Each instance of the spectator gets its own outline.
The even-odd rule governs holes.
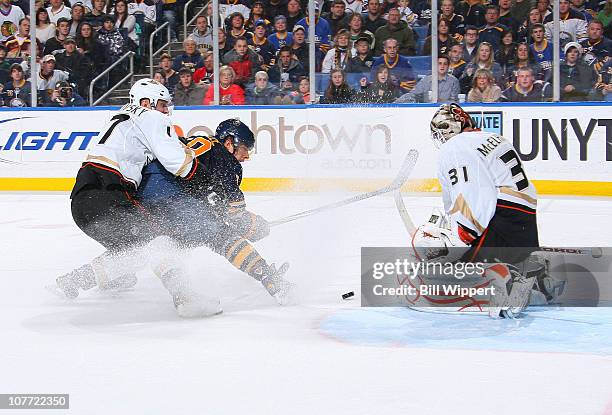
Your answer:
[[[233,48],[235,41],[239,38],[248,38],[252,37],[252,33],[247,31],[244,27],[245,20],[243,15],[238,12],[233,12],[228,19],[230,23],[229,28],[227,34],[227,39],[226,43],[229,48]]]
[[[595,89],[598,95],[602,97],[606,101],[612,101],[612,59],[608,59],[598,74],[597,82],[595,85]]]
[[[495,83],[495,79],[490,71],[486,69],[478,69],[473,78],[473,83],[467,97],[467,102],[497,102],[500,100],[502,92],[500,87]]]
[[[323,18],[319,16],[320,9],[318,3],[315,3],[315,44],[316,48],[320,50],[325,55],[329,49],[331,38],[331,29],[329,23]],[[310,27],[310,20],[308,16],[298,21],[297,24],[305,28],[305,33],[307,39],[308,37],[308,31]]]
[[[603,9],[596,15],[596,19],[601,22],[604,27],[605,27],[609,26],[612,21],[612,0],[607,0]]]
[[[183,41],[183,53],[175,57],[173,63],[172,68],[178,72],[182,67],[186,67],[192,70],[192,73],[196,69],[204,66],[203,57],[197,49],[196,43],[192,38],[188,38]]]
[[[336,35],[334,41],[334,47],[329,50],[324,59],[322,65],[321,73],[330,73],[332,69],[339,69],[344,71],[351,56],[351,51],[349,39],[350,38],[348,30],[342,28]],[[341,0],[343,5],[344,4],[343,0]]]
[[[307,75],[306,74],[302,66],[297,59],[293,58],[291,48],[286,46],[279,50],[279,55],[278,60],[274,66],[272,66],[268,72],[269,77],[269,81],[280,86],[281,89],[291,89],[293,83],[297,83],[300,78]]]
[[[178,14],[177,0],[161,0],[162,7],[161,8],[162,12],[163,20],[169,23],[170,31],[170,42],[178,42],[177,33],[177,12]]]
[[[389,11],[388,18],[388,23],[378,29],[375,34],[376,44],[375,55],[380,55],[383,51],[383,42],[389,39],[395,39],[398,44],[398,53],[401,55],[407,55],[411,56],[416,54],[416,44],[413,32],[407,25],[406,23],[400,20],[400,14],[397,8],[394,8]]]
[[[219,55],[222,56],[233,49],[227,41],[227,38],[225,32],[222,28],[219,28],[218,36],[219,48]]]
[[[576,11],[578,11],[584,17],[587,22],[587,23],[594,19],[593,18],[593,17],[595,13],[594,10],[585,6],[585,0],[572,0],[570,1],[571,5],[571,8]]]
[[[55,51],[59,50],[64,49],[63,43],[65,38],[69,35],[70,28],[70,24],[68,19],[61,17],[57,22],[57,27],[56,36],[52,38],[48,39],[45,45],[43,53],[45,55],[51,54]]]
[[[499,7],[492,5],[488,5],[485,9],[485,17],[486,25],[479,30],[479,42],[487,42],[491,44],[495,52],[500,48],[502,34],[508,30],[507,26],[502,25],[498,22],[499,16]]]
[[[550,0],[537,0],[536,5],[536,7],[540,13],[543,22],[544,19],[552,13],[552,8],[550,4]]]
[[[30,33],[30,22],[29,18],[23,18],[19,23],[18,32],[5,40],[5,47],[7,51],[7,58],[26,58],[30,55],[31,47],[31,42],[29,37]],[[38,50],[42,49],[42,45],[38,45]]]
[[[506,30],[502,35],[500,48],[495,52],[494,59],[501,66],[503,71],[505,72],[506,68],[510,66],[514,65],[514,61],[516,53],[517,44],[514,42],[513,33],[511,30]]]
[[[438,25],[438,55],[446,55],[450,52],[450,48],[456,43],[455,39],[449,35],[449,30],[450,22],[444,17],[440,17]],[[431,55],[432,39],[430,35],[425,40],[423,51],[422,55]]]
[[[165,53],[160,56],[159,66],[160,70],[163,74],[166,81],[165,83],[168,89],[172,91],[179,80],[178,71],[175,70],[172,64],[172,59],[171,55]]]
[[[285,16],[281,15],[274,18],[274,26],[275,32],[268,36],[268,40],[277,50],[284,46],[290,46],[293,40],[293,34],[287,31],[287,20]]]
[[[510,10],[510,15],[518,22],[522,22],[528,19],[528,15],[531,9],[532,5],[532,1],[528,0],[515,0],[512,2],[512,6]],[[526,33],[529,34],[529,31]],[[543,15],[542,18],[543,20]]]
[[[260,71],[255,74],[255,82],[247,87],[245,92],[246,102],[247,105],[270,105],[274,104],[276,99],[280,96],[280,92],[278,88],[268,82],[269,78],[267,73],[264,71]]]
[[[10,71],[11,63],[6,60],[7,51],[4,46],[0,45],[0,86],[10,81]]]
[[[449,27],[448,34],[457,40],[461,40],[465,31],[465,20],[463,16],[455,13],[455,8],[453,0],[441,0],[441,14],[440,18],[444,17],[447,21]]]
[[[290,94],[291,99],[294,104],[311,104],[310,89],[310,83],[309,78],[305,77],[301,77],[299,81],[298,87],[297,91],[292,91]]]
[[[380,3],[378,0],[372,0],[367,2],[367,12],[364,17],[364,29],[371,33],[375,33],[379,28],[387,24],[387,21],[382,17],[382,13]]]
[[[173,95],[173,101],[176,106],[188,106],[201,105],[205,96],[207,87],[194,83],[191,70],[187,68],[182,68],[179,72],[179,81],[174,88]]]
[[[451,47],[449,55],[450,60],[449,71],[455,78],[459,79],[461,78],[466,67],[467,63],[463,58],[464,53],[463,44],[456,44]]]
[[[287,30],[290,32],[294,32],[294,28],[298,21],[305,17],[299,0],[289,0],[287,4]]]
[[[76,38],[77,50],[88,58],[94,64],[94,73],[97,74],[101,71],[105,64],[105,53],[104,48],[97,39],[94,33],[92,25],[87,22],[83,22],[79,30],[79,33]]]
[[[72,84],[67,81],[61,81],[56,83],[55,87],[51,93],[48,101],[44,102],[43,106],[50,107],[79,107],[87,105],[86,101],[78,94],[73,84]]]
[[[103,20],[106,16],[106,12],[107,6],[106,0],[93,0],[92,3],[93,7],[89,13],[85,16],[85,20],[91,24],[93,28],[97,33],[103,25]]]
[[[603,24],[597,20],[592,20],[588,25],[588,38],[581,41],[580,44],[584,51],[583,58],[584,62],[589,65],[593,65],[596,71],[599,71],[603,66],[604,62],[612,56],[612,41],[611,41],[603,36]]]
[[[464,43],[464,55],[463,59],[467,62],[471,62],[476,55],[479,43],[478,33],[478,29],[474,26],[467,25],[465,28],[465,33],[463,41]]]
[[[287,0],[265,0],[265,9],[267,14],[266,16],[270,22],[276,17],[281,15],[285,17],[288,13],[287,4]]]
[[[2,96],[4,100],[4,105],[11,107],[31,106],[31,83],[25,79],[24,71],[21,65],[17,63],[11,65],[10,70],[10,76],[11,80],[4,85],[2,92]]]
[[[573,41],[578,42],[587,37],[587,22],[583,15],[579,12],[570,8],[570,4],[569,0],[559,0],[560,26],[560,38],[561,46],[564,46],[568,42]],[[553,17],[551,13],[543,19],[543,21],[545,28],[545,35],[548,40],[552,40],[553,36]]]
[[[339,30],[344,29],[348,29],[348,16],[349,16],[346,12],[346,5],[344,0],[332,0],[331,8],[329,14],[325,15],[324,16],[330,25],[331,31],[331,36],[335,37]]]
[[[219,0],[219,13],[221,21],[225,21],[232,15],[236,13],[240,13],[244,17],[248,18],[250,15],[250,10],[248,6],[251,3],[246,0]],[[208,16],[212,16],[212,3],[211,5],[211,11]],[[213,26],[211,21],[208,26]]]
[[[165,86],[166,86],[166,79],[163,72],[160,70],[156,70],[153,75],[152,79],[160,83]]]
[[[114,7],[115,27],[119,30],[124,29],[129,39],[131,44],[128,49],[135,50],[137,45],[139,41],[139,37],[136,31],[136,20],[134,16],[128,14],[127,7],[127,0],[116,0]]]
[[[533,72],[531,68],[527,67],[518,70],[517,81],[515,85],[509,87],[503,91],[501,99],[502,101],[511,102],[535,102],[550,101],[552,96],[550,84],[542,81],[535,81]]]
[[[248,47],[246,38],[239,38],[235,40],[234,49],[223,56],[222,63],[229,66],[234,70],[235,74],[233,82],[243,87],[254,80],[255,72],[259,71],[264,59]]]
[[[438,102],[457,102],[460,89],[459,81],[452,75],[448,74],[450,61],[448,56],[443,55],[438,58]],[[432,79],[432,75],[427,75],[419,81],[413,90],[399,97],[396,102],[400,103],[411,102],[431,102]]]
[[[368,85],[367,82],[367,78],[363,77],[360,81],[361,89],[362,87],[361,101],[368,103],[390,103],[395,101],[399,96],[399,89],[391,81],[388,68],[384,66],[379,66],[376,71],[373,82]]]
[[[99,30],[97,40],[105,48],[106,56],[106,64],[107,66],[119,59],[127,50],[124,39],[120,32],[115,27],[115,23],[113,17],[107,14],[103,20],[103,26]]]
[[[267,71],[274,62],[276,54],[276,48],[268,39],[266,35],[267,31],[267,25],[265,20],[261,19],[254,23],[254,32],[252,37],[248,41],[249,47],[262,58],[261,68]],[[307,49],[303,43],[302,41],[302,46]]]
[[[545,75],[542,70],[540,64],[536,61],[532,51],[526,43],[519,43],[517,47],[516,55],[514,61],[516,62],[512,65],[507,67],[504,76],[504,81],[503,88],[515,85],[519,69],[524,68],[531,68],[533,74],[536,80],[541,80],[548,81],[548,78],[544,75],[548,76],[552,73],[549,70]]]
[[[400,92],[403,93],[407,92],[413,89],[416,84],[416,77],[408,58],[398,55],[398,43],[396,39],[390,38],[383,42],[384,51],[383,55],[375,59],[372,65],[372,69],[375,70],[378,66],[383,65],[390,69],[390,76],[393,83],[400,88]]]
[[[144,15],[145,23],[145,28],[141,28],[143,33],[143,36],[148,37],[146,34],[151,33],[156,24],[157,18],[157,12],[154,0],[130,0],[127,5],[128,7],[128,14],[133,15],[137,13],[141,13]]]
[[[204,48],[208,50],[212,50],[214,45],[213,40],[213,31],[212,27],[208,27],[207,18],[208,17],[201,15],[196,18],[196,26],[193,31],[188,37],[189,38],[194,40],[198,49]]]
[[[415,4],[414,11],[418,16],[416,25],[421,26],[428,26],[431,22],[431,18],[432,14],[431,9],[431,0],[420,0]]]
[[[399,4],[398,0],[384,0],[382,3],[382,9],[383,13],[388,20],[388,15],[389,11],[393,8],[398,8],[399,10]]]
[[[485,17],[485,9],[482,0],[461,0],[457,5],[457,13],[463,16],[465,20],[465,25],[471,25],[477,27],[481,27],[486,24]]]
[[[203,53],[204,59],[204,67],[196,69],[196,70],[193,74],[193,79],[195,83],[202,85],[211,84],[214,76],[214,55],[212,51],[208,51]]]
[[[331,70],[330,78],[330,82],[321,100],[321,104],[345,104],[354,102],[355,96],[355,92],[347,83],[343,72],[338,69]]]
[[[349,14],[356,14],[361,15],[363,11],[363,1],[361,0],[345,0],[346,9],[347,9]]]
[[[412,29],[413,27],[417,25],[419,16],[410,7],[410,0],[398,0],[398,9],[400,13],[400,19],[405,22],[406,22],[408,26]]]
[[[304,28],[299,25],[295,25],[293,33],[293,42],[291,46],[291,49],[293,57],[298,60],[304,69],[307,74],[309,71],[309,64],[310,66],[308,45],[306,42],[305,35],[306,33]],[[322,62],[321,54],[319,50],[316,50],[316,61]]]
[[[243,89],[239,86],[233,83],[235,75],[234,70],[228,66],[222,66],[219,71],[220,80],[219,81],[220,105],[245,105],[245,98]],[[211,105],[214,101],[214,88],[209,86],[204,99],[204,105]]]
[[[498,85],[501,85],[503,80],[503,72],[501,66],[497,63],[493,61],[493,53],[492,46],[487,42],[481,42],[478,48],[477,53],[472,62],[468,63],[461,79],[460,80],[462,93],[467,93],[471,87],[473,79],[472,80],[474,74],[477,69],[482,68],[490,70],[495,78]]]
[[[78,31],[79,26],[83,21],[85,14],[85,7],[80,3],[75,3],[72,7],[71,11],[71,15],[69,23],[69,36],[75,37]]]
[[[597,75],[592,66],[590,66],[582,61],[582,46],[576,42],[570,42],[565,45],[564,50],[565,57],[560,66],[561,92],[561,101],[585,101],[592,97],[593,89],[597,80]]]
[[[64,18],[69,21],[71,17],[71,9],[64,4],[63,0],[50,0],[50,6],[46,8],[51,22],[57,25],[57,23],[60,18]]]
[[[498,22],[502,25],[510,30],[515,37],[519,31],[520,24],[524,19],[519,20],[515,19],[512,15],[512,0],[499,0],[499,15]]]
[[[265,18],[265,10],[263,1],[257,0],[253,4],[248,18],[245,23],[245,29],[248,31],[253,33],[255,30],[255,24],[259,19],[265,22],[266,31],[270,22],[270,21]],[[270,33],[266,33],[266,37],[267,35]]]
[[[69,77],[69,74],[63,71],[55,69],[55,65],[56,61],[54,55],[49,55],[44,56],[41,62],[36,85],[39,93],[39,98],[42,102],[46,102],[50,101],[53,92],[57,83],[61,81],[67,81]]]
[[[369,46],[370,38],[366,36],[357,39],[355,43],[356,47],[356,53],[354,57],[350,58],[346,66],[346,73],[370,73],[373,65],[374,58]]]
[[[374,35],[370,32],[364,29],[363,18],[360,14],[356,14],[356,13],[349,16],[348,21],[348,28],[350,36],[350,40],[353,45],[353,56],[355,53],[355,46],[358,39],[365,37],[369,39],[368,45],[370,49],[374,49]]]
[[[530,47],[530,48],[534,55],[536,60],[540,64],[542,71],[547,73],[551,71],[553,62],[553,45],[545,38],[544,25],[540,24],[535,24],[532,28],[532,34],[533,42]]]
[[[56,59],[56,66],[57,68],[66,72],[70,75],[70,79],[76,81],[77,89],[80,95],[84,97],[88,97],[88,88],[90,83],[93,78],[94,68],[93,62],[90,61],[88,57],[78,51],[75,39],[69,36],[64,41],[64,50],[54,55]]]
[[[56,26],[52,23],[50,23],[48,12],[45,8],[38,8],[36,16],[36,36],[39,41],[44,45],[47,40],[55,36],[56,32]]]
[[[518,43],[531,43],[532,39],[531,35],[532,29],[535,24],[541,24],[543,19],[541,13],[537,8],[534,8],[529,11],[528,17],[521,26],[518,31],[517,38]]]

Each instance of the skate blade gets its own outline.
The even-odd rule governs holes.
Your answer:
[[[78,292],[77,295],[73,297],[69,296],[61,289],[56,285],[54,284],[44,286],[46,290],[51,293],[55,296],[62,299],[71,301],[77,298],[78,296]]]

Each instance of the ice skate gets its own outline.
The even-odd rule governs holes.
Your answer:
[[[269,294],[275,298],[280,305],[287,305],[293,302],[294,298],[293,297],[294,284],[291,283],[283,279],[283,275],[287,272],[289,265],[288,263],[283,263],[277,271],[275,264],[270,265],[261,281],[262,284]]]
[[[56,285],[47,287],[52,291],[61,296],[64,296],[69,299],[76,299],[79,295],[79,289],[88,290],[94,287],[96,284],[93,268],[88,264],[68,273],[56,278]]]

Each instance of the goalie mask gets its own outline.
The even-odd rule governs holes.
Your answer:
[[[476,125],[470,115],[458,105],[454,103],[444,104],[435,112],[430,124],[431,134],[435,146],[439,148],[444,143],[454,136],[460,133],[467,128],[476,128]]]

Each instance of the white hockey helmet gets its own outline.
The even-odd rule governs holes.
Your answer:
[[[140,105],[141,99],[148,99],[152,108],[156,108],[158,100],[163,100],[170,104],[171,100],[171,96],[169,90],[159,82],[149,78],[145,78],[137,81],[131,88],[129,93],[130,97],[130,103],[137,105]]]
[[[469,114],[458,105],[456,103],[442,104],[432,118],[430,125],[431,133],[434,144],[437,147],[444,143],[454,136],[460,133],[466,128],[475,128],[475,123]]]

